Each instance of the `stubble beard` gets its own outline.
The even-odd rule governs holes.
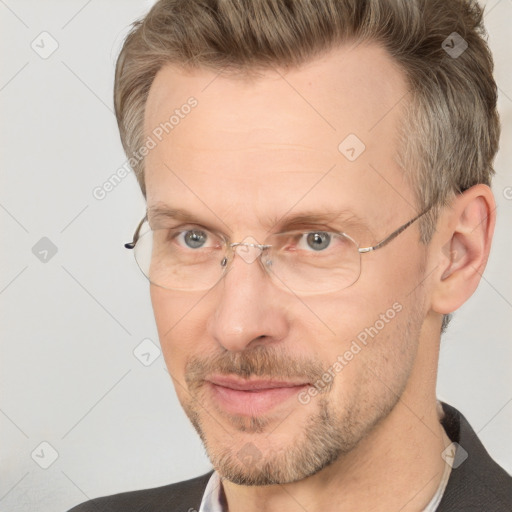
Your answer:
[[[305,428],[285,446],[276,446],[269,438],[273,430],[272,422],[268,419],[257,417],[232,418],[231,425],[239,432],[245,434],[247,441],[242,443],[233,436],[230,442],[228,433],[226,443],[212,443],[200,412],[189,403],[185,407],[185,411],[202,441],[210,461],[221,477],[239,485],[257,486],[292,483],[313,475],[327,467],[354,448],[380,420],[388,415],[397,403],[399,397],[392,395],[395,399],[391,400],[370,419],[365,417],[361,407],[357,406],[344,410],[343,418],[334,409],[325,396],[317,399],[317,411],[307,418]],[[366,418],[366,422],[361,419]]]
[[[280,422],[271,416],[249,417],[222,415],[224,423],[227,417],[229,427],[225,428],[200,404],[206,404],[204,386],[199,385],[191,389],[191,398],[182,402],[182,406],[202,441],[210,461],[221,477],[239,485],[258,486],[293,483],[316,474],[350,452],[383,420],[389,415],[399,401],[406,386],[414,362],[415,350],[411,350],[405,359],[391,386],[384,382],[378,384],[379,375],[371,368],[372,360],[366,360],[352,397],[346,396],[342,407],[337,408],[330,395],[335,388],[331,387],[326,393],[322,393],[309,403],[298,407],[315,407],[305,420],[299,420],[305,427],[294,437],[289,437],[287,445],[277,446],[271,434],[278,431],[282,434],[287,425],[297,426],[293,419],[294,411]],[[409,343],[416,345],[421,326],[418,309],[414,305],[408,319],[402,324],[402,330],[393,331]],[[378,393],[371,394],[372,387],[378,387]],[[211,428],[218,429],[217,435],[210,433]],[[385,344],[389,346],[394,340],[387,339]]]

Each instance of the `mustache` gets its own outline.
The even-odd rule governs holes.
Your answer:
[[[224,351],[204,357],[194,356],[187,363],[185,369],[185,380],[190,390],[200,387],[207,377],[214,374],[221,375],[235,375],[239,377],[248,379],[252,376],[271,378],[278,380],[293,379],[304,380],[313,383],[322,377],[324,366],[317,360],[312,360],[302,356],[293,356],[275,348],[261,345],[239,352]]]

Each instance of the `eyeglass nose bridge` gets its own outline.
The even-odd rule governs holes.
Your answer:
[[[254,241],[246,241],[242,242],[232,243],[227,246],[233,250],[233,258],[235,253],[244,261],[249,264],[253,263],[255,261],[262,255],[264,251],[270,249],[273,245],[260,244],[254,239],[251,237],[247,238]],[[221,263],[221,265],[225,267],[228,262],[228,258],[225,256]]]

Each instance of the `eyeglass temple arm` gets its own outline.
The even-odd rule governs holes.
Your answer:
[[[134,233],[132,242],[124,243],[124,247],[128,249],[133,249],[139,237],[139,233],[142,226],[144,222],[147,218],[147,214],[146,214],[139,223]]]
[[[425,210],[412,219],[392,233],[387,237],[375,245],[370,247],[362,248],[358,249],[359,253],[365,253],[369,252],[374,251],[383,247],[392,241],[412,224],[417,220],[428,212],[433,207],[431,206]]]

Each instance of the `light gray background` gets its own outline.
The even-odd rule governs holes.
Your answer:
[[[0,213],[1,228],[0,321],[2,326],[0,420],[1,437],[0,511],[62,511],[90,497],[133,489],[157,486],[201,474],[211,468],[196,435],[179,406],[161,356],[146,367],[132,353],[144,338],[158,342],[146,281],[135,266],[131,253],[123,248],[144,211],[144,203],[132,173],[101,201],[94,198],[91,191],[109,178],[125,162],[112,110],[113,65],[129,23],[144,13],[153,2],[138,0],[78,0],[58,1],[0,0],[0,33],[2,48],[0,71],[0,106],[2,119]],[[503,132],[494,189],[498,204],[498,222],[492,256],[478,292],[456,316],[442,343],[438,396],[459,408],[465,414],[494,458],[511,473],[512,469],[512,373],[512,275],[511,271],[512,179],[512,78],[510,25],[512,21],[512,0],[488,0],[486,22],[495,59]],[[42,263],[31,250],[45,236],[57,246],[57,254]],[[38,35],[46,30],[60,46],[45,60],[31,46],[32,40],[40,52],[51,49],[51,39]],[[47,470],[40,467],[51,462],[52,450],[41,442],[49,442],[59,456]]]

